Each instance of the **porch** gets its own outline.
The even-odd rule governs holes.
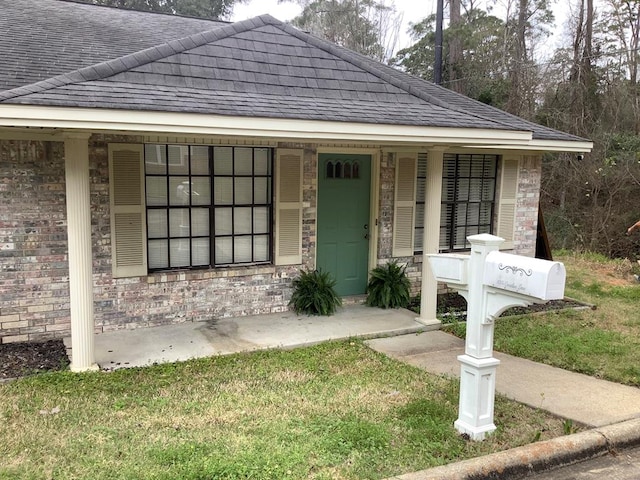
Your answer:
[[[119,330],[95,335],[95,360],[101,370],[147,366],[158,363],[167,363],[196,358],[275,348],[292,348],[317,344],[325,341],[352,338],[376,338],[423,332],[440,328],[440,322],[434,321],[426,325],[416,321],[416,314],[408,310],[371,308],[361,304],[351,304],[340,308],[336,314],[330,317],[297,315],[292,312],[218,319],[130,330]],[[71,337],[66,337],[65,343],[72,359]]]

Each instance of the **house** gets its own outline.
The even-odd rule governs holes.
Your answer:
[[[534,254],[542,156],[544,152],[584,152],[592,149],[589,141],[526,121],[394,69],[303,32],[268,15],[231,23],[115,9],[60,0],[0,0],[0,209],[0,338],[3,343],[72,335],[73,370],[93,369],[93,334],[110,330],[287,310],[291,280],[302,269],[321,268],[334,274],[341,296],[364,294],[369,269],[393,259],[406,263],[416,291],[422,289],[422,322],[434,322],[437,285],[423,265],[423,253],[466,250],[466,235],[489,232],[505,238],[504,248],[530,257]]]

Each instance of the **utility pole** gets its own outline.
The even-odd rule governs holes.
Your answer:
[[[435,45],[435,53],[434,76],[434,82],[438,85],[442,85],[442,61],[443,39],[443,16],[444,0],[437,0],[436,26]]]

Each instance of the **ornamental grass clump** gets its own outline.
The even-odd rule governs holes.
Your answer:
[[[372,270],[367,287],[367,305],[374,307],[387,308],[404,308],[410,303],[410,283],[405,271],[406,267],[398,265],[396,261],[392,261],[385,265],[379,266]]]
[[[300,276],[292,281],[293,293],[289,304],[297,314],[303,313],[311,315],[323,315],[328,316],[334,314],[337,307],[342,306],[342,300],[337,294],[334,289],[336,282],[329,273],[316,270],[312,271],[301,270]]]

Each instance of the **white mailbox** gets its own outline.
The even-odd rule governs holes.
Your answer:
[[[467,276],[469,255],[455,254],[429,254],[428,259],[433,274],[437,281],[449,284],[464,285],[468,284]]]
[[[564,295],[564,290],[566,275],[565,267],[562,263],[508,254],[497,251],[492,251],[486,255],[483,283],[486,285],[547,301],[547,300],[562,299]]]

